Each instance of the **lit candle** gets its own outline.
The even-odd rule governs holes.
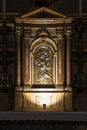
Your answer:
[[[6,18],[6,0],[3,0],[2,5],[3,9],[2,7],[3,11],[3,20],[7,19]]]
[[[79,0],[79,17],[82,17],[82,0]]]

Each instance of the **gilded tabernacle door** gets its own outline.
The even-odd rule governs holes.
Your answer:
[[[52,52],[49,47],[45,46],[42,46],[38,48],[35,53],[34,57],[35,61],[34,59],[35,71],[35,79],[34,77],[35,81],[35,84],[53,84],[53,56]]]
[[[43,39],[39,38],[39,40],[36,40],[36,41],[32,43],[31,50],[30,69],[31,75],[30,73],[31,77],[30,75],[31,79],[31,85],[36,86],[43,85],[41,86],[49,85],[51,86],[57,84],[57,66],[58,68],[57,63],[57,49],[55,44],[52,40],[48,39],[49,38]]]

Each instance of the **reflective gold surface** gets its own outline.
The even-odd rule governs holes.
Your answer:
[[[53,58],[52,60],[52,54],[51,50],[47,47],[45,46],[41,46],[41,47],[37,49],[37,51],[35,55],[35,84],[52,84],[52,62]]]

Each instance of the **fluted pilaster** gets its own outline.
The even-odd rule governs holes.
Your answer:
[[[17,81],[17,85],[20,86],[21,82],[21,72],[20,68],[21,70],[20,65],[21,65],[20,60],[20,46],[21,32],[21,28],[19,27],[17,28],[16,29],[16,36],[17,44],[16,42],[17,53],[17,57],[16,55],[17,61],[17,79],[16,77]]]
[[[63,27],[58,27],[56,30],[57,40],[58,38],[57,42],[58,41],[57,45],[58,43],[58,58],[59,56],[58,61],[58,84],[61,85],[65,84],[65,57],[66,59],[65,55],[66,57],[65,52],[65,43],[64,34]]]
[[[24,84],[27,85],[30,83],[30,78],[29,74],[30,75],[29,73],[30,69],[29,71],[30,65],[30,61],[29,63],[30,57],[29,49],[30,51],[29,47],[30,49],[30,39],[31,29],[29,28],[25,28],[24,31],[24,57],[23,61],[24,67],[24,75],[23,73],[24,79]]]
[[[70,87],[71,85],[71,40],[70,42],[71,38],[71,36],[72,30],[71,32],[71,27],[67,27],[69,28],[66,28],[65,35],[66,33],[67,41],[67,54],[66,67],[67,73],[66,71],[67,79],[67,87]]]

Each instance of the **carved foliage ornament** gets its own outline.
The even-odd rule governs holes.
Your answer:
[[[31,30],[30,28],[25,28],[24,31],[24,37],[25,39],[29,39],[30,38]]]
[[[58,29],[57,27],[56,32],[58,39],[63,39],[64,34],[63,29],[62,27],[59,28]]]

